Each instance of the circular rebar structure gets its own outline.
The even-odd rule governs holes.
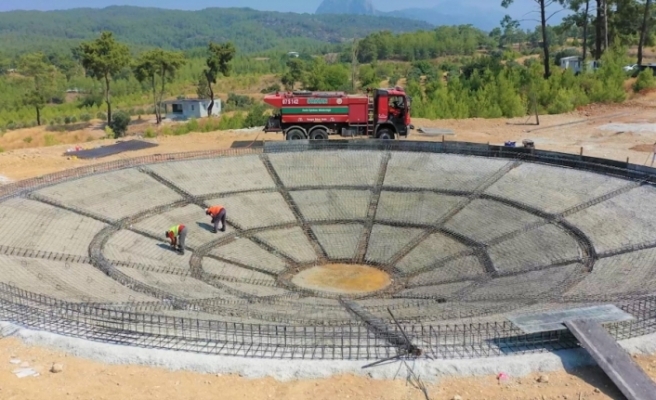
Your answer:
[[[0,187],[0,319],[26,327],[103,342],[235,356],[329,359],[374,359],[393,356],[410,341],[432,358],[468,358],[577,347],[576,340],[564,330],[526,335],[506,319],[508,315],[613,303],[635,319],[606,326],[618,340],[656,332],[656,203],[656,170],[631,164],[544,151],[453,142],[369,141],[267,142],[263,149],[230,150],[150,156],[75,169]],[[185,255],[172,251],[163,233],[174,224],[184,224],[188,230]],[[203,208],[219,203],[227,208],[227,231],[214,233]]]

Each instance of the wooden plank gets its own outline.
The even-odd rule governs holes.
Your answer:
[[[583,348],[587,350],[593,358],[620,390],[629,400],[656,400],[656,383],[634,362],[630,356],[598,322],[586,320],[565,321],[566,326],[578,340]]]
[[[602,323],[624,322],[634,319],[632,315],[611,304],[596,306],[563,310],[557,310],[540,313],[508,316],[508,319],[526,334],[563,330],[566,329],[565,322],[572,320],[590,320]]]

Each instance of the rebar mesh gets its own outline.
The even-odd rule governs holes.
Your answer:
[[[633,321],[608,326],[616,338],[628,338],[656,331],[656,253],[655,170],[630,164],[551,152],[455,142],[439,143],[396,141],[267,142],[263,150],[233,150],[151,156],[81,168],[0,187],[0,213],[7,228],[0,238],[0,318],[31,328],[119,344],[242,356],[345,359],[381,358],[396,354],[401,334],[389,318],[389,308],[416,345],[433,358],[479,357],[575,347],[576,340],[564,331],[526,335],[505,319],[506,314],[614,303],[635,317]],[[392,283],[379,289],[336,293],[290,280],[301,270],[332,263],[365,264],[388,273]],[[164,241],[163,231],[177,222],[188,226],[185,256],[174,253]],[[227,210],[227,232],[214,233],[202,209],[211,204],[223,204]]]

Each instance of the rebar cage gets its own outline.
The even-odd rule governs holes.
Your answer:
[[[401,330],[431,358],[473,358],[572,348],[578,343],[566,330],[527,335],[506,319],[506,315],[611,303],[632,315],[635,320],[606,325],[617,340],[644,335],[655,331],[656,208],[655,169],[626,163],[561,153],[460,142],[425,142],[368,140],[268,142],[260,149],[236,149],[148,156],[73,169],[0,187],[0,212],[5,228],[0,235],[0,319],[25,327],[108,343],[236,356],[311,359],[380,359],[398,353]],[[295,281],[300,271],[329,263],[368,265],[389,274],[392,284],[376,291],[339,293]],[[163,229],[180,222],[189,228],[185,255],[174,254],[164,242]],[[212,234],[203,209],[218,202],[228,209],[228,231]],[[400,323],[392,323],[390,311]]]

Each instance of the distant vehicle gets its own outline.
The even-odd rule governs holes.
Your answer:
[[[581,57],[577,56],[572,56],[568,57],[564,57],[560,59],[560,67],[564,69],[570,69],[577,75],[582,72],[582,67],[583,63]],[[597,60],[591,60],[586,63],[586,71],[591,72],[597,70],[600,66],[600,62]]]
[[[626,72],[630,72],[638,68],[638,64],[634,64],[632,65],[628,65],[623,67],[623,70]]]
[[[655,63],[652,63],[648,64],[636,65],[636,69],[640,71],[641,72],[648,68],[651,69],[656,75],[656,65]]]

